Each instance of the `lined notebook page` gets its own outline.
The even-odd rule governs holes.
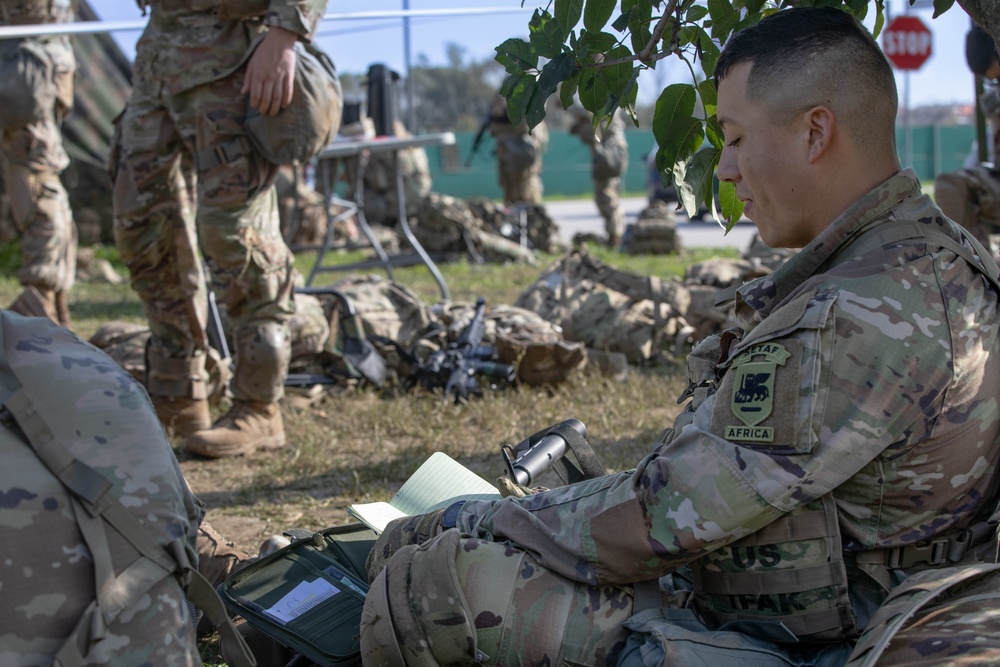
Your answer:
[[[413,473],[389,503],[381,502],[354,504],[349,507],[347,512],[380,533],[390,521],[403,516],[421,514],[444,508],[459,500],[492,500],[502,498],[494,486],[444,453],[436,452]]]

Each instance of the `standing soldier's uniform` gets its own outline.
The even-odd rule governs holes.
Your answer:
[[[30,89],[32,109],[30,121],[10,125],[0,121],[0,149],[5,169],[5,181],[13,220],[21,236],[22,263],[17,277],[25,289],[9,309],[26,315],[47,317],[65,326],[71,324],[66,295],[74,284],[77,246],[77,232],[67,194],[60,180],[60,174],[70,163],[62,144],[61,123],[73,107],[73,84],[76,62],[68,37],[56,35],[0,41],[0,60],[18,64],[17,69],[5,66],[3,75],[19,77]],[[0,5],[0,25],[30,25],[73,21],[71,0],[1,0]],[[9,90],[10,82],[0,82],[0,89]],[[14,104],[9,98],[0,104]]]
[[[584,112],[577,115],[577,119],[571,128],[571,133],[577,135],[589,148],[591,153],[595,203],[604,220],[609,247],[616,248],[620,243],[624,230],[624,214],[621,203],[622,177],[628,165],[629,152],[625,134],[625,123],[619,113],[614,114],[609,121],[601,122],[596,131],[589,113]]]
[[[146,385],[163,423],[188,436],[186,449],[204,456],[231,456],[284,445],[285,437],[279,406],[290,353],[287,322],[293,313],[293,256],[281,238],[274,180],[278,167],[265,159],[250,143],[244,126],[249,107],[248,96],[241,92],[253,48],[262,40],[269,27],[281,28],[310,41],[325,8],[326,0],[278,0],[247,2],[224,0],[138,0],[141,8],[151,8],[149,22],[136,48],[134,89],[119,124],[119,136],[113,160],[116,243],[131,273],[132,286],[143,299],[152,334],[147,356]],[[232,321],[236,366],[231,386],[235,404],[211,429],[206,394],[206,289],[197,247],[207,262],[214,292]]]
[[[994,256],[1000,258],[1000,245],[995,240],[1000,231],[1000,76],[1000,59],[997,55],[992,37],[978,26],[974,24],[966,37],[966,58],[972,72],[985,78],[983,93],[979,97],[978,102],[987,122],[992,146],[991,165],[981,164],[938,175],[935,181],[934,193],[936,202],[947,216],[969,230],[985,246],[992,249]]]
[[[543,121],[531,131],[525,122],[515,127],[507,115],[506,100],[499,96],[492,109],[489,124],[489,130],[496,143],[496,149],[499,183],[503,192],[505,204],[542,204],[543,184],[541,178],[542,156],[548,145],[549,138],[547,126]]]

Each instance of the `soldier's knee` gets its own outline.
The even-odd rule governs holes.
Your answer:
[[[389,608],[387,574],[384,568],[373,582],[367,595],[361,620],[360,646],[362,661],[365,667],[387,667],[405,664],[400,649]]]

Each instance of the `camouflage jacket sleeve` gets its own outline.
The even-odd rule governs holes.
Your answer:
[[[804,281],[730,351],[717,392],[702,403],[691,421],[672,441],[653,450],[635,470],[519,499],[465,504],[457,522],[462,529],[498,541],[510,541],[559,574],[585,583],[627,583],[655,578],[760,528],[804,503],[833,491],[840,516],[845,548],[858,550],[912,543],[964,527],[987,495],[996,466],[998,364],[989,351],[997,345],[997,298],[975,270],[949,252],[916,247],[902,264],[899,249],[881,250]]]
[[[279,27],[297,34],[306,41],[310,41],[314,38],[317,27],[325,11],[327,0],[271,0],[269,8],[265,18],[265,23],[269,26]]]

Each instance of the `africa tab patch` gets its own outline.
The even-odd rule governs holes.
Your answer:
[[[732,363],[728,374],[733,376],[730,403],[731,413],[742,423],[725,425],[723,437],[729,440],[739,442],[759,442],[770,443],[774,442],[774,428],[760,424],[772,414],[774,402],[776,367],[784,364],[791,355],[783,345],[775,343],[762,343],[753,346],[741,353]]]

